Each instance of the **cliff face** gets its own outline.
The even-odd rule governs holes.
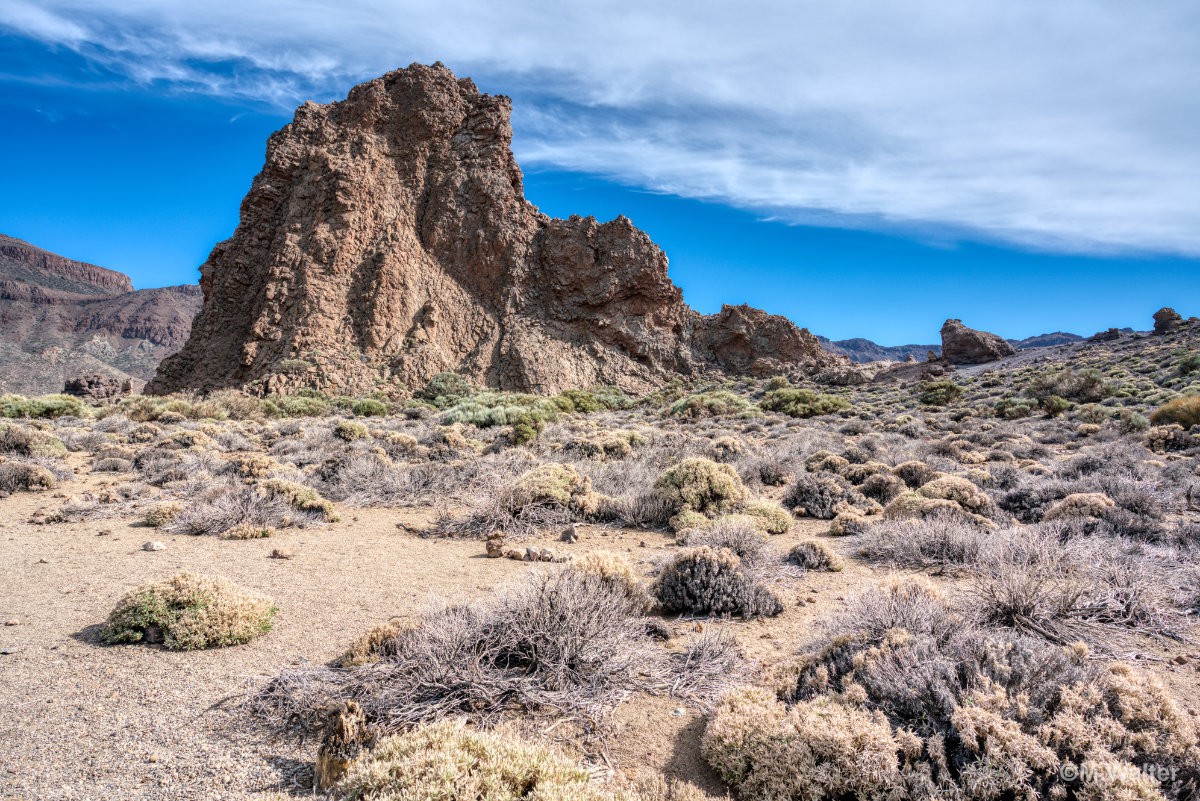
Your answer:
[[[242,204],[240,225],[231,239],[216,246],[200,273],[205,302],[183,351],[164,362],[148,390],[160,392],[253,384],[266,391],[302,385],[355,395],[391,383],[419,386],[440,371],[455,370],[494,387],[547,392],[604,382],[643,390],[672,375],[722,371],[760,375],[816,371],[845,361],[822,350],[814,337],[782,318],[739,306],[705,318],[688,307],[667,275],[667,257],[625,217],[601,224],[591,218],[550,219],[524,200],[521,173],[511,152],[510,100],[481,94],[469,79],[458,79],[446,68],[414,65],[355,87],[341,103],[301,105],[291,123],[270,137],[265,165]]]
[[[192,319],[200,308],[201,294],[197,286],[185,286],[133,291],[128,275],[59,256],[18,239],[0,235],[0,391],[27,394],[42,394],[61,391],[66,381],[83,374],[102,374],[121,381],[132,379],[136,387],[151,378],[163,357],[178,350],[187,339]]]

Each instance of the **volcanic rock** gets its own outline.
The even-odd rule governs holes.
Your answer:
[[[639,392],[678,374],[812,374],[846,360],[823,350],[812,335],[783,318],[742,306],[727,306],[711,317],[690,309],[667,275],[667,257],[623,215],[603,224],[590,217],[549,218],[523,196],[523,177],[511,152],[510,98],[487,95],[439,64],[398,70],[354,88],[345,100],[326,105],[307,102],[298,109],[292,122],[269,138],[265,165],[242,204],[240,224],[232,238],[217,245],[201,269],[204,303],[186,346],[162,364],[147,392],[244,386],[257,391],[285,391],[301,385],[335,393],[360,394],[389,385],[421,386],[437,373],[454,370],[490,387],[542,392],[609,383]]]
[[[957,319],[948,319],[941,328],[942,348],[942,359],[951,364],[982,364],[1015,354],[1016,350],[1009,342],[994,334],[969,328]]]
[[[1154,325],[1153,330],[1155,334],[1166,334],[1178,328],[1183,321],[1182,316],[1172,308],[1168,307],[1163,307],[1153,315]]]
[[[108,374],[91,374],[68,379],[64,384],[63,393],[92,401],[102,401],[133,392],[133,381],[128,378],[122,379]]]

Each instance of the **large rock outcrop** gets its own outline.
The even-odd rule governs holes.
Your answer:
[[[128,275],[54,254],[18,239],[0,235],[0,392],[15,392],[29,395],[59,392],[67,382],[81,376],[104,376],[122,385],[140,386],[153,376],[161,359],[182,347],[201,302],[199,287],[191,286],[133,290]]]
[[[688,307],[667,275],[667,256],[624,216],[602,224],[591,218],[550,219],[523,198],[523,178],[511,152],[510,100],[480,93],[470,79],[458,79],[443,66],[412,66],[355,87],[344,101],[324,105],[308,102],[268,142],[266,164],[242,204],[240,225],[232,238],[216,246],[201,270],[204,304],[183,350],[162,364],[149,392],[241,386],[272,392],[300,385],[353,395],[393,384],[419,386],[440,371],[459,371],[490,387],[546,392],[597,384],[616,384],[632,390],[648,389],[671,375],[716,372],[753,374],[816,372],[845,361],[821,349],[813,335],[782,318],[742,306],[704,317]]]
[[[1012,344],[997,335],[987,332],[968,328],[959,319],[948,319],[941,328],[942,350],[942,359],[951,364],[982,364],[1015,354],[1016,350]]]

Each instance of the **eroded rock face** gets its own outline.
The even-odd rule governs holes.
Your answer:
[[[942,348],[942,359],[952,364],[982,364],[1015,354],[1016,350],[1009,342],[994,334],[969,328],[957,319],[948,319],[941,328]]]
[[[178,350],[187,339],[193,317],[201,306],[201,292],[195,285],[152,289],[133,290],[129,277],[119,272],[66,258],[12,237],[0,235],[0,391],[34,395],[60,391],[65,383],[82,376],[107,375],[132,382],[138,387],[153,376],[163,357]]]
[[[82,398],[89,401],[102,401],[122,396],[133,392],[134,388],[132,380],[128,378],[123,379],[112,375],[97,373],[73,377],[64,382],[63,393]]]
[[[667,277],[667,256],[624,216],[603,224],[589,218],[550,219],[524,199],[521,173],[511,152],[510,99],[481,94],[469,79],[458,79],[445,67],[415,65],[355,87],[344,101],[326,105],[307,103],[269,140],[266,164],[242,204],[240,225],[231,240],[218,244],[201,270],[204,304],[183,351],[163,363],[148,392],[249,385],[266,392],[302,383],[325,391],[358,394],[392,383],[418,387],[440,371],[459,371],[490,387],[546,392],[603,383],[644,390],[672,375],[722,372],[758,375],[812,373],[845,360],[822,350],[814,337],[785,319],[745,307],[728,307],[708,318],[685,306],[679,289]],[[296,371],[296,359],[311,365]]]

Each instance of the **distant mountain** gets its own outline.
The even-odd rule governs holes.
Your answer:
[[[941,356],[941,344],[910,344],[895,346],[884,346],[863,338],[854,338],[834,341],[818,335],[817,339],[824,348],[834,353],[843,355],[858,363],[865,363],[875,361],[905,361],[911,354],[917,361],[927,361],[929,351]],[[1084,338],[1072,333],[1060,332],[1042,334],[1019,340],[1006,340],[1019,350],[1080,342]]]
[[[82,374],[99,373],[121,379],[132,378],[136,387],[152,377],[160,360],[182,347],[202,299],[198,285],[134,290],[128,276],[116,271],[66,258],[12,237],[0,235],[0,391],[31,395],[61,391],[66,380]]]

